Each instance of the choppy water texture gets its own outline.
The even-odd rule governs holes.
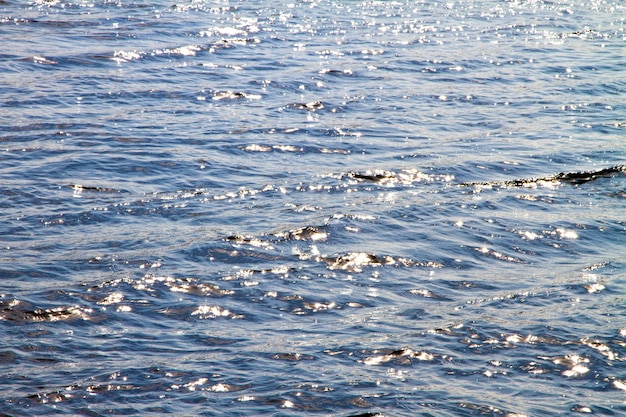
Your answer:
[[[0,2],[0,414],[9,415],[441,416],[623,415],[626,411],[626,151],[626,39],[624,2],[608,0],[416,1],[75,1]]]

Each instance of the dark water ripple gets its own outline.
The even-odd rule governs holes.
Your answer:
[[[626,230],[623,77],[624,6],[615,1],[357,2],[319,1],[283,2],[37,2],[0,2],[0,209],[0,412],[4,415],[152,415],[523,416],[625,413],[626,318],[624,308]]]

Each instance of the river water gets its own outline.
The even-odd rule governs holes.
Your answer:
[[[623,415],[626,411],[626,61],[625,4],[613,0],[311,1],[38,1],[0,1],[0,411],[1,415],[354,416],[470,416]]]

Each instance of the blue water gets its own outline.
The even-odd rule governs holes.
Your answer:
[[[364,1],[74,1],[0,1],[0,414],[11,416],[75,415],[280,416],[471,416],[622,415],[626,413],[626,62],[625,4],[612,0]]]

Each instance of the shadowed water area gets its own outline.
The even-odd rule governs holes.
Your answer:
[[[10,416],[68,415],[337,416],[470,416],[623,415],[626,411],[626,5],[612,0],[426,1],[74,1],[0,1],[0,414]]]

